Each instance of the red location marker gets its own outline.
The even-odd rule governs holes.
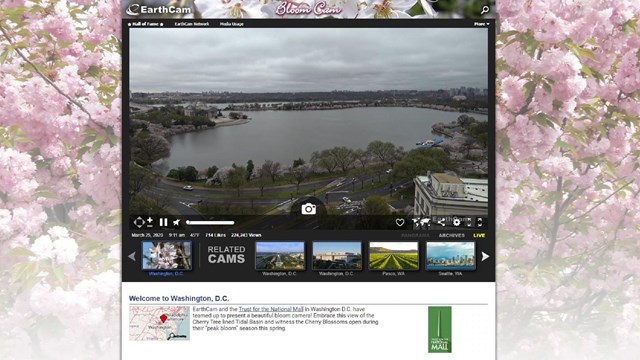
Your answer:
[[[160,317],[161,322],[163,323],[167,320],[167,316],[164,314],[163,313]]]

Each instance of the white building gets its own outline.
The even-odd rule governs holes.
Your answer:
[[[349,252],[323,252],[313,256],[317,260],[332,261],[336,262],[337,261],[342,261],[347,263],[354,259],[358,258],[358,254],[353,253]]]
[[[419,216],[433,215],[448,216],[456,215],[461,216],[470,215],[488,215],[488,197],[489,188],[487,179],[481,179],[459,178],[455,176],[441,173],[431,174],[429,173],[425,176],[418,176],[414,179],[415,187],[414,215]]]

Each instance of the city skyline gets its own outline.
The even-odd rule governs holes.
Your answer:
[[[349,93],[350,92],[367,92],[390,91],[404,92],[419,91],[448,91],[465,89],[484,90],[489,90],[485,87],[462,86],[452,88],[444,88],[427,90],[407,89],[392,89],[360,90],[348,90],[336,89],[316,91],[315,90],[297,91],[273,91],[253,92],[253,93],[274,94],[301,93],[320,93],[343,92]],[[132,90],[132,93],[137,94],[179,94],[183,95],[194,94],[200,95],[205,94],[253,94],[250,92],[233,91],[219,90],[186,91],[169,90],[155,91],[140,91]]]
[[[167,88],[167,84],[177,91],[198,92],[216,89],[243,92],[285,92],[328,91],[339,89],[356,91],[367,90],[398,89],[433,90],[466,86],[487,89],[488,53],[488,30],[483,28],[444,29],[430,28],[301,28],[293,29],[277,28],[215,29],[153,29],[135,28],[130,32],[130,86],[137,91],[156,92]],[[180,62],[174,57],[181,53]]]
[[[257,242],[256,245],[256,253],[287,253],[289,252],[294,253],[304,252],[304,242]]]
[[[475,242],[427,242],[427,258],[444,258],[449,259],[453,257],[460,256],[475,256]]]

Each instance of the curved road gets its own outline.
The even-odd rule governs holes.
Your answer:
[[[198,193],[205,194],[235,194],[236,190],[221,188],[206,188],[194,187],[193,193],[198,194]],[[282,185],[274,187],[265,187],[263,192],[265,195],[289,192],[295,192],[297,187],[293,184],[291,185]],[[306,183],[302,183],[300,186],[300,190],[306,190],[321,189],[337,179],[327,179]],[[156,187],[162,189],[168,190],[183,191],[183,185],[161,180]],[[255,195],[260,196],[261,193],[259,188],[253,187],[242,189],[242,195]]]
[[[200,215],[192,206],[200,202],[205,201],[210,204],[223,204],[241,206],[264,206],[269,207],[276,206],[290,200],[290,196],[268,199],[260,198],[260,190],[255,188],[242,189],[242,195],[256,195],[255,199],[217,198],[210,198],[211,195],[235,194],[237,190],[216,188],[212,189],[196,188],[191,191],[182,190],[182,186],[160,181],[153,187],[144,191],[160,197],[165,197],[171,207],[181,215],[199,216]],[[361,186],[360,181],[354,178],[341,178],[342,180],[334,187],[328,189],[324,188],[336,180],[327,180],[299,185],[301,189],[322,189],[315,195],[319,200],[326,203],[341,202],[343,197],[348,197],[354,201],[363,199],[373,195],[384,196],[389,194],[392,188],[394,192],[412,185],[412,180],[402,179],[362,192],[353,193],[353,190],[358,191]],[[264,189],[264,194],[277,194],[295,190],[295,185]],[[377,180],[377,176],[372,176],[364,180],[365,184]],[[401,205],[395,201],[393,206]]]

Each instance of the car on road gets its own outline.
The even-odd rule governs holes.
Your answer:
[[[193,191],[193,187],[188,185],[186,186],[185,186],[181,189],[188,191]]]
[[[347,197],[343,197],[342,200],[344,203],[350,204],[352,201]]]

